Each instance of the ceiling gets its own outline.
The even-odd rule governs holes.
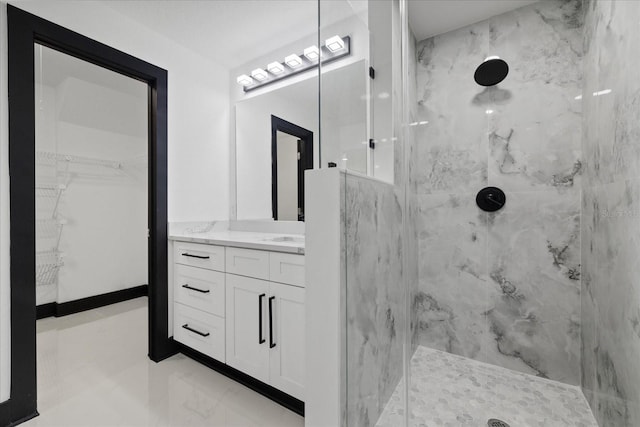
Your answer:
[[[48,110],[57,121],[69,123],[92,129],[116,133],[139,138],[146,138],[148,125],[147,120],[148,88],[147,84],[107,69],[38,44],[35,50],[35,83],[55,89],[55,104],[45,104],[44,112]],[[47,97],[41,91],[36,90],[36,96]]]
[[[470,25],[500,14],[534,3],[539,0],[408,0],[408,6],[409,24],[418,41],[440,34]]]
[[[103,0],[103,4],[129,17],[150,29],[230,69],[235,68],[276,49],[318,32],[318,0],[220,0],[198,1],[185,0],[125,1]],[[322,25],[327,25],[353,15],[367,5],[365,0],[350,0],[344,1],[329,0],[330,7],[322,7]]]
[[[229,69],[233,69],[275,50],[317,32],[318,20],[318,0],[103,0],[103,4],[187,48]],[[418,40],[463,27],[532,3],[537,0],[408,0],[410,26]],[[322,0],[321,5],[321,21],[323,27],[357,14],[366,21],[368,0]]]

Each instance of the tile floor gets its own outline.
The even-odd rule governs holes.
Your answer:
[[[267,426],[304,426],[303,418],[245,387],[182,355],[177,355],[157,364],[147,359],[147,299],[144,297],[106,307],[60,318],[50,318],[37,321],[38,369],[38,408],[41,415],[22,425],[29,427],[36,426]]]
[[[513,427],[598,427],[579,387],[572,386],[513,371],[507,369],[424,347],[418,347],[411,361],[409,400],[410,404],[410,426],[433,427],[487,426],[489,418],[496,418],[506,422]],[[401,383],[392,396],[378,422],[378,427],[394,427],[404,425],[404,409]]]

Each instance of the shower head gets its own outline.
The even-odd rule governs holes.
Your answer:
[[[482,86],[493,86],[503,81],[506,77],[509,71],[508,63],[496,56],[486,58],[483,63],[478,66],[474,74],[474,78],[477,83]]]

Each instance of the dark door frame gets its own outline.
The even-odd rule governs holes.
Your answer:
[[[271,143],[272,147],[271,151],[272,155],[272,211],[274,220],[278,220],[277,185],[277,132],[280,131],[299,138],[299,151],[301,154],[298,164],[298,207],[303,213],[298,219],[304,221],[304,208],[305,204],[304,199],[304,171],[308,169],[313,169],[313,132],[278,117],[271,115],[271,122],[272,132]]]
[[[8,4],[7,9],[8,33],[9,154],[10,211],[11,347],[11,385],[8,409],[0,410],[0,425],[18,423],[37,415],[36,361],[35,226],[35,130],[34,45],[37,43],[149,84],[149,138],[148,213],[149,235],[148,243],[149,269],[149,358],[157,362],[176,353],[178,348],[168,334],[167,207],[167,71],[130,55],[50,22]]]

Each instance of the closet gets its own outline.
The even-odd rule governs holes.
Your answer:
[[[75,303],[73,311],[82,310],[83,302],[94,301],[87,308],[95,307],[96,298],[143,294],[148,281],[147,215],[148,195],[148,89],[146,84],[41,45],[35,46],[36,165],[36,301],[39,317],[66,314],[65,306]]]

